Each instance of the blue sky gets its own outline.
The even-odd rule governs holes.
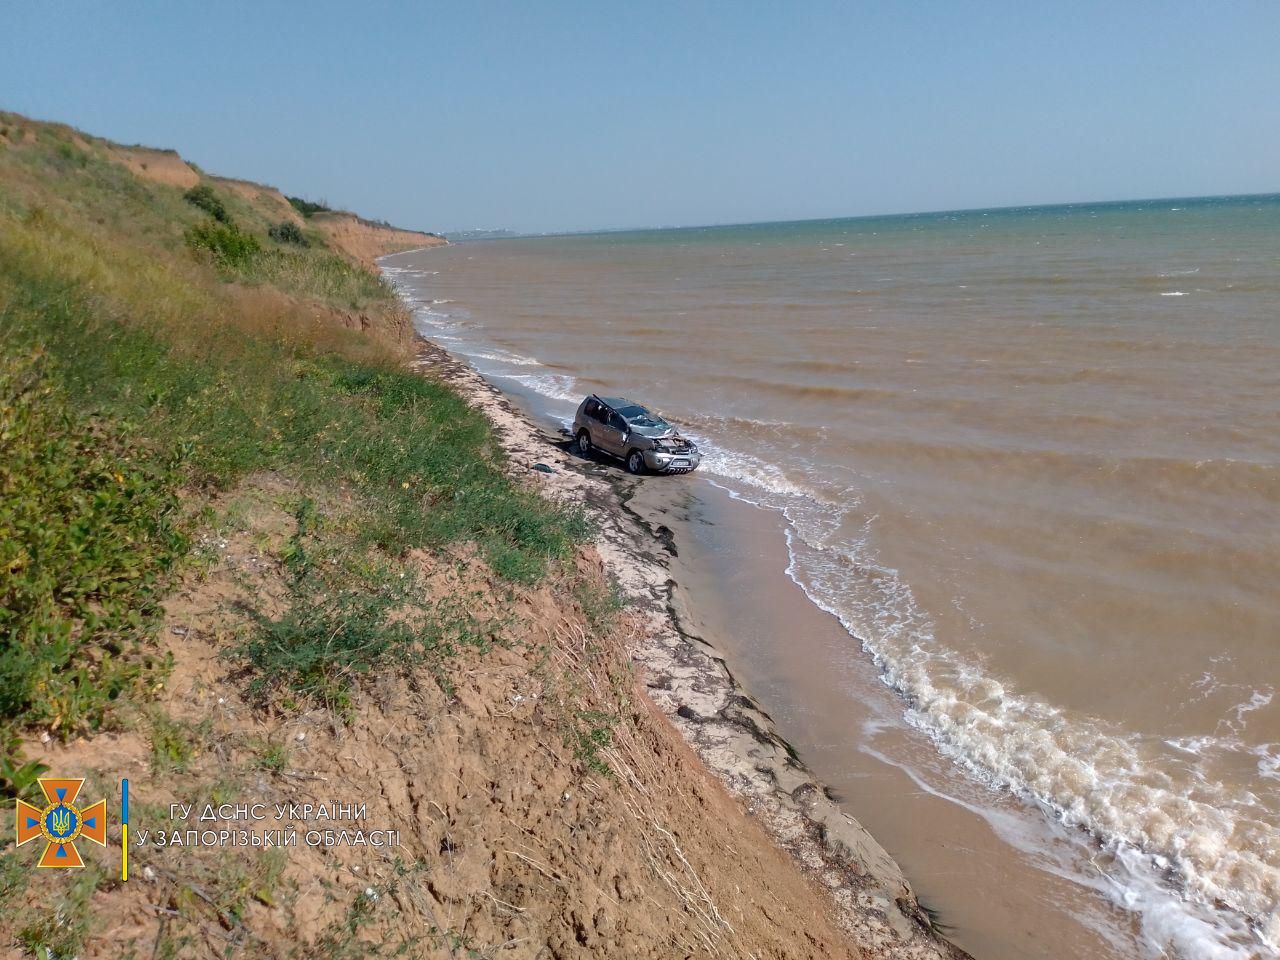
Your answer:
[[[114,139],[173,147],[211,172],[263,181],[372,216],[427,229],[504,227],[528,231],[790,219],[1057,202],[1280,190],[1280,2],[907,2],[856,3],[544,2],[133,2],[125,0],[6,3],[0,13],[0,107],[63,121]]]

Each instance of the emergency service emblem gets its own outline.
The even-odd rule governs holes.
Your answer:
[[[74,843],[79,839],[87,839],[101,846],[106,846],[106,799],[83,809],[75,804],[85,779],[55,778],[40,778],[39,783],[47,802],[43,809],[21,800],[17,800],[17,845],[21,846],[42,836],[47,843],[38,864],[42,868],[77,868],[85,865]]]

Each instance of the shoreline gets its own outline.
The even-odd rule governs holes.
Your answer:
[[[672,573],[672,531],[628,505],[638,481],[570,453],[565,439],[537,426],[512,400],[468,365],[420,334],[412,369],[445,379],[488,418],[515,471],[527,470],[550,498],[583,506],[600,528],[596,548],[630,606],[644,613],[650,628],[630,651],[633,662],[643,669],[646,694],[692,748],[704,766],[764,826],[773,840],[790,854],[797,866],[827,892],[842,926],[859,947],[911,958],[964,958],[970,956],[940,936],[897,863],[855,818],[839,808],[830,789],[807,769],[766,712],[743,688],[713,641],[690,630],[682,605],[688,603]],[[551,467],[551,473],[533,469],[536,463]]]

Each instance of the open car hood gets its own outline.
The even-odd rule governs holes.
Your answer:
[[[644,437],[653,439],[662,438],[664,439],[676,436],[676,430],[669,425],[658,427],[647,427],[630,425],[631,432]]]

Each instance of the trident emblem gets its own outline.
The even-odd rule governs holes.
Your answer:
[[[82,837],[102,846],[106,845],[106,800],[101,800],[83,811],[74,803],[85,779],[40,778],[39,782],[47,804],[42,810],[21,800],[17,800],[17,845],[21,846],[41,836],[47,841],[45,850],[38,863],[39,867],[83,867],[84,863],[75,846],[75,841]]]

